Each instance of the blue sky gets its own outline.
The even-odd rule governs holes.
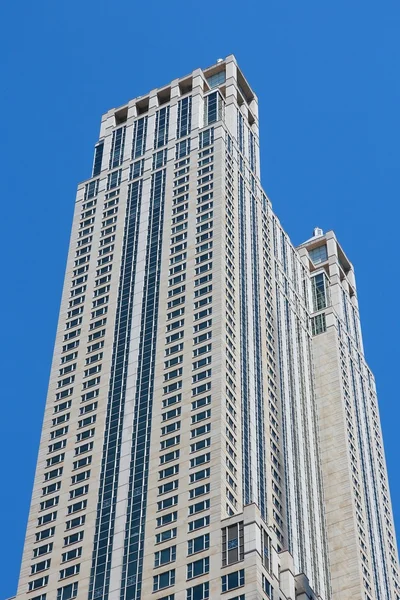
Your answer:
[[[278,216],[296,244],[310,237],[314,226],[334,230],[356,270],[366,354],[377,380],[395,518],[400,523],[400,488],[398,458],[399,395],[397,386],[400,328],[397,310],[399,289],[398,262],[400,92],[399,65],[400,4],[394,0],[379,2],[338,0],[334,2],[279,0],[214,2],[210,5],[178,0],[148,2],[94,0],[59,2],[47,0],[3,0],[0,7],[1,153],[2,190],[3,288],[0,301],[2,318],[1,373],[0,468],[2,484],[0,499],[1,562],[0,599],[13,595],[16,588],[53,347],[77,183],[89,176],[102,113],[173,79],[233,53],[259,98],[262,154],[262,181]]]

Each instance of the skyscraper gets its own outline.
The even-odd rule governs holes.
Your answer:
[[[319,231],[297,250],[282,229],[261,186],[257,99],[232,56],[204,70],[200,69],[104,115],[94,155],[92,177],[78,187],[63,295],[17,599],[40,600],[137,600],[150,596],[157,600],[254,599],[398,600],[397,553],[373,377],[364,360],[353,269],[333,234]]]

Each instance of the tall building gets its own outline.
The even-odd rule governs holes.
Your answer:
[[[198,70],[104,115],[94,157],[92,177],[78,187],[70,246],[40,448],[17,596],[17,600],[134,600],[277,599],[286,600],[399,600],[398,560],[374,383],[363,354],[353,269],[332,232],[316,231],[312,238],[296,250],[281,227],[260,184],[260,171],[257,99],[231,55],[207,69]]]

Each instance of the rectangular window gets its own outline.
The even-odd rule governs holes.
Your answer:
[[[161,589],[174,585],[175,581],[175,569],[160,574],[153,577],[153,593]]]
[[[63,579],[79,574],[80,570],[80,564],[76,564],[76,565],[71,566],[64,569],[60,570],[59,575],[59,580]]]
[[[245,584],[245,573],[243,568],[242,570],[231,573],[227,575],[222,576],[221,581],[222,579],[222,593],[242,586]]]
[[[187,579],[192,579],[192,578],[200,576],[209,572],[209,557],[203,558],[188,564],[187,567]]]
[[[188,555],[190,555],[209,549],[209,533],[202,535],[192,539],[188,541]]]
[[[210,507],[210,501],[211,500],[207,499],[189,506],[188,512],[189,516],[192,516],[196,514],[205,510],[208,510]]]
[[[154,145],[154,149],[159,148],[167,144],[168,140],[169,115],[170,111],[170,107],[168,106],[160,109],[156,114],[155,132]]]
[[[226,566],[244,559],[244,523],[240,522],[222,529],[222,567]]]
[[[177,533],[177,529],[176,528],[172,528],[172,529],[167,530],[160,533],[156,534],[156,544],[161,543],[166,541],[172,539],[176,538]]]
[[[74,559],[81,557],[82,553],[82,547],[78,547],[62,554],[62,562],[67,562]]]
[[[53,543],[49,543],[34,549],[33,552],[33,558],[37,558],[51,552],[53,548]]]
[[[131,180],[141,176],[143,175],[144,165],[144,159],[142,159],[135,162],[130,165],[129,179]]]
[[[202,495],[206,494],[210,492],[210,485],[209,483],[197,487],[189,491],[189,499],[191,500],[196,498]]]
[[[169,524],[176,521],[177,519],[177,510],[172,512],[164,515],[160,517],[158,517],[156,522],[158,527],[165,526],[163,525]]]
[[[92,198],[97,195],[98,191],[99,184],[99,180],[97,179],[93,181],[92,181],[85,185],[85,191],[84,198],[85,200],[91,198]]]
[[[205,98],[205,121],[204,125],[206,126],[216,122],[222,118],[222,111],[223,101],[221,96],[218,91],[214,91]]]
[[[207,582],[200,584],[189,589],[187,589],[187,593],[186,600],[205,600],[209,598],[209,584],[210,583]]]
[[[31,575],[41,572],[48,569],[49,568],[51,563],[51,559],[48,559],[32,565],[31,566]]]
[[[123,157],[125,141],[126,129],[126,125],[113,131],[111,152],[110,157],[109,165],[109,169],[113,169],[121,165],[123,161]]]
[[[160,511],[169,508],[178,504],[178,496],[176,495],[171,497],[170,497],[160,501],[157,504],[157,510]]]
[[[168,563],[172,562],[176,560],[176,546],[171,546],[171,547],[161,550],[155,553],[154,567],[156,568]]]
[[[313,310],[317,311],[327,307],[327,286],[326,277],[324,273],[320,273],[312,278],[311,282],[312,288],[313,306]]]
[[[35,534],[35,541],[40,541],[48,538],[54,536],[55,531],[55,527],[50,527],[50,528],[43,530]]]
[[[74,582],[74,583],[68,585],[57,589],[57,600],[69,600],[77,597],[78,591],[78,582]]]
[[[326,322],[325,313],[320,313],[322,314],[316,315],[317,316],[311,318],[312,333],[313,335],[317,335],[326,331]]]
[[[192,101],[192,97],[190,96],[179,101],[178,106],[178,112],[177,135],[177,139],[186,136],[190,133],[191,129],[191,119]]]
[[[28,592],[33,591],[42,587],[43,587],[48,584],[49,577],[48,576],[44,576],[29,582],[28,587]]]
[[[175,155],[176,160],[178,160],[190,154],[190,138],[185,140],[184,140],[176,144],[176,157]]]
[[[199,134],[199,148],[203,148],[212,144],[214,140],[214,128],[209,128]]]
[[[84,532],[82,531],[74,534],[72,534],[66,537],[64,537],[64,546],[68,546],[78,542],[82,541],[84,537]]]
[[[96,145],[95,150],[94,160],[93,164],[92,177],[94,177],[100,174],[101,172],[103,153],[104,147],[104,143],[103,141]]]
[[[158,487],[158,495],[162,495],[178,488],[179,480],[175,480],[166,483]]]
[[[136,121],[134,127],[133,141],[132,150],[132,157],[133,159],[137,158],[141,156],[145,153],[146,142],[147,126],[147,116]]]
[[[328,259],[327,252],[327,245],[323,245],[316,248],[309,250],[309,255],[314,265],[317,265],[321,263],[326,261]]]
[[[201,528],[208,526],[210,523],[210,517],[208,514],[207,516],[199,518],[195,520],[188,523],[188,531],[191,532],[195,531]]]
[[[119,186],[121,182],[122,173],[122,169],[118,169],[108,175],[107,184],[107,190],[110,190],[115,188]]]

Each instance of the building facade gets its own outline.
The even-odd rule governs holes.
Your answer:
[[[232,56],[204,70],[199,70],[103,115],[91,178],[78,187],[62,302],[17,599],[40,600],[137,600],[150,596],[157,600],[327,599],[398,600],[398,559],[373,378],[363,356],[353,270],[332,233],[318,234],[296,250],[280,225],[261,186],[257,99]]]

